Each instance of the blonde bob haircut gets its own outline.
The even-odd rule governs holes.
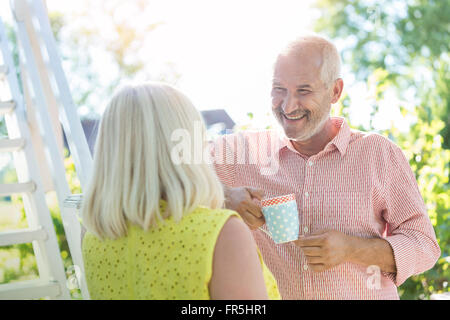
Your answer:
[[[224,198],[222,186],[209,160],[194,164],[188,163],[175,164],[171,158],[171,151],[175,145],[171,138],[173,131],[181,128],[193,136],[195,122],[201,126],[204,139],[206,130],[200,114],[185,95],[170,85],[156,82],[150,82],[138,85],[128,85],[116,92],[107,107],[101,120],[95,148],[93,173],[85,194],[82,209],[83,226],[98,237],[115,239],[127,235],[128,221],[147,230],[153,225],[169,217],[179,222],[184,215],[189,213],[199,206],[205,206],[213,209],[223,207]],[[167,200],[167,210],[161,212],[159,203],[161,199]]]

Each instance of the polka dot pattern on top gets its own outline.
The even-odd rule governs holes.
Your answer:
[[[114,240],[110,239],[100,240],[88,231],[83,240],[82,249],[87,283],[91,299],[108,299],[185,300],[198,300],[209,299],[209,284],[212,274],[214,250],[217,239],[224,224],[232,216],[238,216],[236,212],[224,209],[211,210],[205,207],[199,207],[193,212],[183,217],[178,224],[171,217],[146,232],[138,226],[129,224],[127,236]],[[258,250],[269,296],[273,299],[280,298],[275,280],[270,272],[264,264]],[[166,203],[161,200],[161,210],[165,210]]]

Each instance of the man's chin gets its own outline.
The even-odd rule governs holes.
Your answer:
[[[307,139],[306,135],[304,133],[300,132],[293,132],[289,130],[284,130],[284,132],[286,136],[288,139],[296,141],[301,142]]]
[[[303,128],[300,130],[293,130],[293,128],[287,128],[283,127],[284,132],[286,137],[291,140],[298,142],[304,142],[308,140],[317,133],[316,130],[309,128]]]

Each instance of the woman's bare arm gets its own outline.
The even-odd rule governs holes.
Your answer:
[[[213,274],[209,286],[211,299],[216,300],[226,299],[235,300],[259,300],[268,299],[267,291],[264,280],[262,269],[257,252],[256,244],[249,229],[243,221],[235,217],[231,217],[225,224],[219,236],[216,244],[213,262]]]

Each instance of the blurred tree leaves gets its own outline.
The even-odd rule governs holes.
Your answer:
[[[398,124],[391,123],[389,129],[380,132],[394,141],[403,149],[415,174],[440,246],[443,254],[434,267],[423,274],[411,277],[398,289],[402,299],[428,299],[432,293],[449,291],[448,284],[450,277],[449,258],[450,238],[450,193],[449,189],[450,137],[450,60],[449,52],[450,40],[450,0],[383,0],[379,1],[365,0],[318,0],[316,6],[321,14],[315,25],[316,31],[326,34],[335,41],[341,41],[343,62],[354,72],[357,81],[366,81],[371,103],[371,120],[368,127],[358,127],[362,130],[376,130],[372,122],[387,91],[392,89],[399,99],[411,103],[414,108],[408,108],[401,104],[389,106],[393,109],[398,108],[405,119],[415,119],[408,132],[402,132],[397,128]],[[338,105],[338,111],[342,115],[346,116],[351,105],[351,98],[347,94]]]
[[[63,62],[75,104],[81,109],[81,117],[97,118],[119,84],[128,81],[161,80],[176,84],[180,76],[172,62],[168,62],[163,71],[149,70],[151,62],[145,50],[151,42],[152,32],[165,23],[152,19],[151,6],[145,0],[132,0],[124,2],[119,0],[103,1],[95,1],[81,0],[80,11],[66,13],[50,12],[49,16],[53,31],[58,43]]]

